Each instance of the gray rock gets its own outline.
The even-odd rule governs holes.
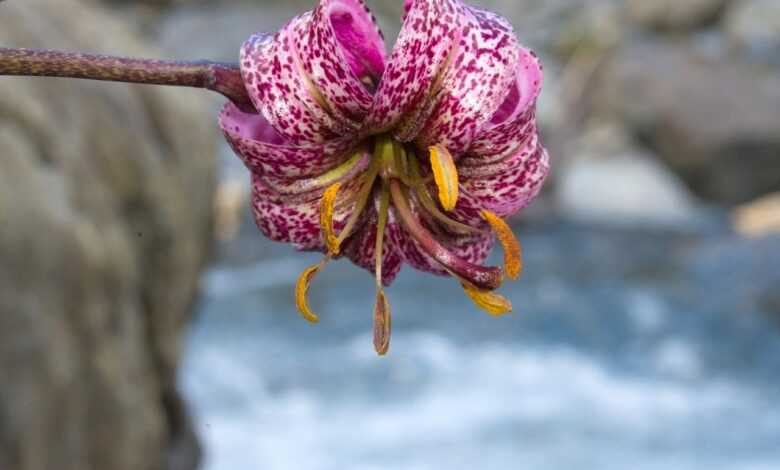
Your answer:
[[[68,80],[0,77],[0,296],[0,468],[12,470],[187,470],[196,468],[199,450],[175,382],[182,336],[196,292],[199,275],[211,245],[215,117],[204,110],[202,92]],[[28,0],[0,3],[0,44],[154,56],[160,53],[144,46],[115,18],[77,0]]]
[[[582,95],[585,114],[608,116],[612,119],[627,124],[637,139],[651,148],[703,198],[726,203],[741,203],[780,188],[780,77],[737,63],[707,60],[677,45],[649,42],[624,44],[612,57],[607,59]]]
[[[776,0],[742,0],[735,4],[728,14],[725,20],[725,27],[731,44],[743,57],[747,57],[753,60],[777,66],[780,65],[780,3]]]
[[[600,126],[596,130],[585,133],[578,146],[580,151],[558,169],[555,194],[559,209],[563,214],[575,219],[601,223],[636,224],[673,224],[692,219],[695,211],[694,200],[682,181],[659,162],[656,156],[637,150],[626,136],[614,126]]]
[[[731,0],[627,0],[626,7],[628,16],[631,21],[643,27],[658,30],[687,30],[710,24],[718,20],[723,13],[725,8]]]

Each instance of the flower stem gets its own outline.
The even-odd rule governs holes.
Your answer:
[[[238,65],[234,64],[205,61],[193,61],[189,62],[131,58],[47,50],[0,48],[0,75],[60,77],[143,84],[181,86],[208,89],[222,94],[246,112],[256,112],[246,92]]]

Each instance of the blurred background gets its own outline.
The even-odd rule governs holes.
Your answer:
[[[542,55],[546,74],[538,115],[554,167],[541,199],[513,221],[524,248],[525,276],[503,289],[517,312],[501,319],[489,318],[466,301],[455,283],[405,269],[389,291],[395,319],[391,354],[379,360],[371,347],[372,279],[345,261],[331,264],[312,287],[310,301],[324,321],[316,327],[301,320],[293,304],[293,285],[300,271],[320,258],[263,239],[248,210],[248,173],[219,137],[215,121],[220,99],[201,92],[46,79],[0,79],[0,470],[212,470],[533,469],[774,470],[780,468],[780,52],[780,2],[772,0],[474,0],[510,18],[521,40]],[[56,48],[164,58],[235,60],[239,46],[254,31],[278,29],[291,15],[309,8],[314,0],[103,0],[7,0],[0,3],[0,46]],[[367,0],[392,44],[400,26],[401,0]]]

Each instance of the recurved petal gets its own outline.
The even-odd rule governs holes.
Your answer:
[[[241,112],[233,103],[227,103],[220,114],[219,123],[228,142],[249,169],[254,173],[276,178],[288,178],[292,179],[316,177],[338,166],[348,160],[352,152],[354,143],[348,138],[334,139],[319,143],[293,144],[275,130],[262,115]]]
[[[367,206],[358,229],[345,243],[343,253],[357,265],[367,270],[373,275],[375,274],[375,262],[377,227],[377,210],[379,202],[375,196],[373,203]],[[402,263],[400,255],[394,248],[390,239],[390,220],[385,231],[382,252],[382,281],[385,286],[389,286],[400,271]]]
[[[362,0],[321,0],[305,29],[296,29],[294,41],[300,64],[332,116],[353,128],[360,127],[373,102],[373,89],[384,71],[385,63],[385,53],[383,39],[375,20]]]
[[[240,57],[240,67],[245,86],[254,105],[276,131],[288,141],[295,144],[321,143],[339,136],[346,136],[354,132],[347,123],[340,122],[329,114],[326,104],[305,74],[295,49],[294,38],[304,32],[311,20],[310,12],[295,18],[274,36],[260,34],[252,36],[242,47]]]
[[[535,116],[536,100],[541,90],[543,76],[541,63],[535,53],[529,49],[521,48],[515,74],[514,81],[505,100],[483,128],[468,150],[469,157],[486,162],[499,160],[512,154],[528,139],[529,135],[536,133]],[[471,164],[476,162],[464,163]]]
[[[450,64],[443,76],[441,86],[431,103],[432,110],[426,112],[428,117],[417,138],[421,146],[441,144],[448,148],[453,155],[459,156],[467,150],[481,128],[491,119],[510,92],[510,88],[514,85],[520,48],[511,26],[505,19],[493,13],[460,4],[459,9],[463,24],[459,42],[453,52]]]
[[[399,37],[393,49],[379,85],[368,121],[368,127],[375,131],[382,131],[397,128],[396,133],[401,140],[410,140],[407,129],[418,127],[423,118],[419,115],[426,106],[426,102],[445,68],[451,52],[460,32],[461,18],[458,0],[416,0],[406,3],[407,11]]]
[[[321,234],[320,221],[320,201],[324,188],[304,194],[291,195],[281,194],[267,184],[261,175],[252,174],[252,207],[257,226],[265,236],[272,240],[292,244],[298,249],[324,251],[325,247]],[[343,228],[353,208],[353,197],[360,188],[360,184],[355,180],[347,180],[341,187],[333,216],[333,227],[338,232]]]
[[[538,194],[549,171],[549,158],[547,152],[534,136],[533,145],[524,146],[520,150],[499,162],[479,167],[473,167],[474,171],[462,173],[461,184],[461,196],[452,217],[466,224],[477,227],[486,226],[480,214],[480,209],[486,209],[501,217],[509,217],[528,205]]]

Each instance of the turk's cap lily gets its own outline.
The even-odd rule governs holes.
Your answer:
[[[291,243],[300,249],[325,252],[324,262],[307,270],[298,282],[297,301],[303,316],[317,321],[304,296],[311,280],[330,260],[344,255],[376,276],[375,344],[380,354],[387,351],[390,323],[389,305],[382,289],[391,283],[404,263],[423,271],[455,277],[478,306],[496,315],[512,309],[507,300],[493,292],[506,276],[514,279],[521,272],[520,247],[504,219],[526,206],[538,193],[549,169],[548,156],[538,137],[534,111],[542,80],[542,67],[536,54],[520,45],[509,23],[498,15],[466,5],[458,0],[406,0],[402,30],[389,56],[376,21],[361,0],[320,0],[315,9],[297,16],[275,34],[256,34],[243,45],[240,56],[241,75],[255,113],[227,103],[220,116],[220,125],[230,145],[252,173],[252,205],[259,229],[272,240]],[[504,270],[482,266],[497,237],[505,251]]]

